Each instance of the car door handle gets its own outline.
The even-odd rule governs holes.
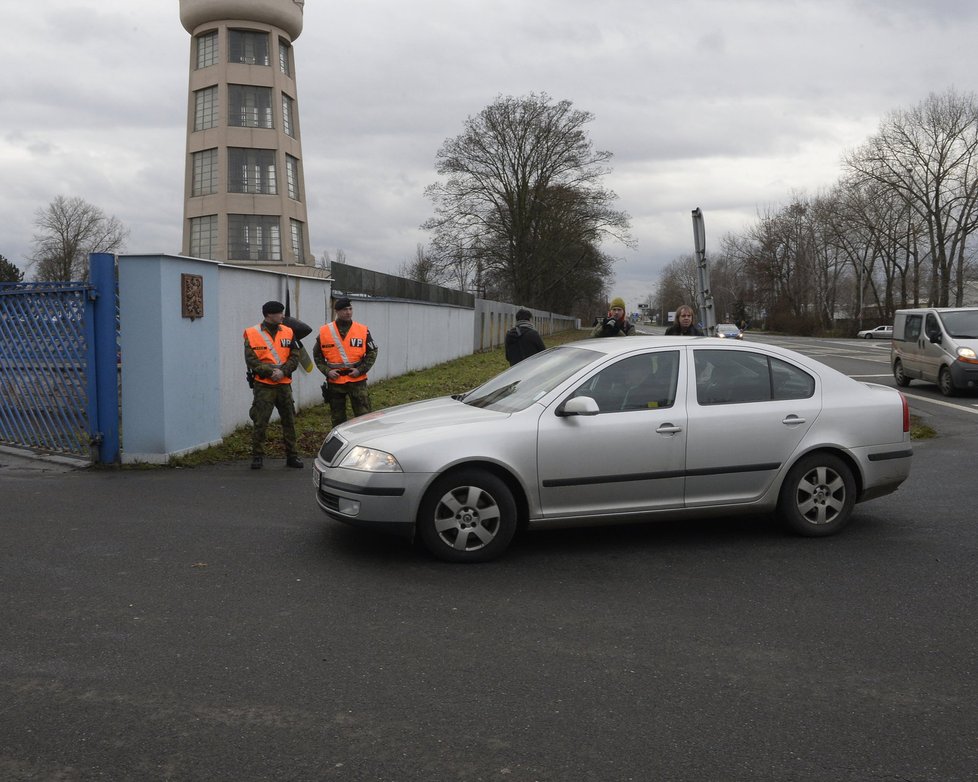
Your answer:
[[[670,435],[678,433],[682,431],[682,427],[674,425],[670,423],[662,423],[656,430],[657,433],[662,434],[666,434]]]
[[[781,422],[786,425],[791,426],[802,424],[806,422],[806,419],[797,416],[792,414],[785,417]]]

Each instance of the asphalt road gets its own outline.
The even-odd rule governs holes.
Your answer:
[[[310,472],[271,467],[255,474],[243,465],[151,471],[0,470],[3,511],[0,526],[0,780],[793,780],[953,782],[978,779],[978,574],[978,547],[972,487],[978,444],[974,432],[949,424],[941,438],[916,444],[912,476],[898,493],[859,506],[845,533],[822,541],[790,537],[765,518],[536,533],[522,536],[503,560],[477,567],[439,564],[405,543],[331,523],[315,508]]]
[[[524,536],[498,563],[470,567],[438,564],[404,543],[327,522],[314,507],[308,470],[251,472],[239,466],[119,473],[90,471],[37,477],[0,476],[4,500],[0,570],[4,632],[0,644],[0,779],[11,780],[923,780],[942,782],[978,779],[978,691],[975,648],[978,547],[971,490],[976,450],[972,438],[957,437],[919,444],[912,476],[901,492],[861,506],[845,534],[821,541],[789,537],[765,518],[541,533]]]

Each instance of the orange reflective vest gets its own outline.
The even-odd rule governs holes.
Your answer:
[[[262,328],[262,322],[252,327],[248,328],[244,331],[244,338],[262,362],[281,369],[290,357],[293,334],[292,329],[283,325],[279,326],[274,337],[267,331]],[[269,378],[263,378],[256,375],[254,381],[268,385],[290,384],[293,380],[288,376],[284,376],[281,380],[275,381]]]
[[[342,373],[344,369],[348,370],[356,366],[365,356],[367,349],[368,330],[366,326],[353,321],[345,337],[341,338],[335,321],[322,326],[319,333],[319,342],[322,354],[329,369],[336,369],[342,372],[336,379],[328,382],[341,384],[366,381],[366,373],[354,378]]]

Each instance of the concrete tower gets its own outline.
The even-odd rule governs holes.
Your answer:
[[[294,61],[292,45],[302,31],[304,0],[180,0],[180,20],[191,36],[184,221],[182,253],[189,256],[264,266],[311,264]]]

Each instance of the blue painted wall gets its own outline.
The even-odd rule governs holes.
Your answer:
[[[122,418],[124,461],[166,461],[168,456],[220,442],[220,379],[217,366],[220,312],[219,303],[218,262],[158,255],[154,256],[125,256],[119,267],[122,370]],[[194,320],[182,317],[181,273],[203,276],[204,315]]]

